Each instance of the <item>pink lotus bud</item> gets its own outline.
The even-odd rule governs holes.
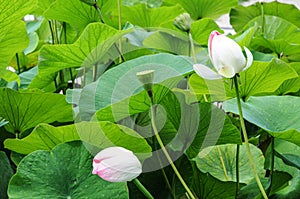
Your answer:
[[[103,179],[112,182],[121,182],[130,181],[140,175],[142,171],[142,167],[140,162],[136,156],[130,151],[124,148],[120,147],[110,147],[101,151],[94,157],[93,162],[93,169],[92,173],[97,175]]]
[[[209,55],[211,61],[215,69],[217,70],[218,74],[209,68],[203,65],[199,64],[195,64],[194,67],[195,72],[200,76],[206,79],[218,79],[222,77],[231,78],[236,74],[247,69],[251,66],[253,59],[252,55],[248,48],[244,47],[246,53],[247,61],[245,57],[240,46],[233,40],[223,35],[216,31],[213,31],[210,35],[208,43],[208,47]]]

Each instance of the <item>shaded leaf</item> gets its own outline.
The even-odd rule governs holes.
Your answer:
[[[246,99],[251,96],[260,95],[264,95],[274,93],[281,85],[284,81],[298,77],[298,75],[294,69],[283,61],[274,58],[271,62],[264,62],[254,61],[252,65],[249,69],[245,71],[240,73],[240,80],[241,84],[240,89],[240,93],[241,97]],[[189,80],[191,86],[193,91],[198,95],[204,95],[202,94],[210,95],[212,101],[223,101],[230,98],[235,97],[234,89],[231,89],[231,83],[230,79],[210,80],[205,80],[194,73]]]
[[[121,146],[130,150],[138,154],[143,158],[150,155],[148,154],[151,150],[146,141],[138,134],[134,131],[126,127],[108,122],[102,122],[98,123],[94,122],[84,122],[71,125],[58,127],[54,127],[50,125],[46,124],[41,124],[36,127],[30,135],[22,139],[6,139],[4,143],[5,147],[11,150],[21,154],[28,154],[37,150],[51,150],[57,145],[61,143],[73,141],[78,140],[82,140],[91,145],[96,146],[98,150],[112,146]]]
[[[270,63],[262,62],[254,62],[252,66],[249,69],[242,73],[240,79],[242,83],[240,89],[241,97],[247,97],[261,94],[266,93],[271,93],[275,91],[285,80],[294,78],[299,76],[294,69],[284,62],[277,59],[273,59]]]
[[[61,143],[73,141],[78,140],[80,140],[77,130],[75,125],[70,125],[66,126],[56,127],[46,124],[40,124],[34,128],[30,135],[22,139],[6,139],[4,143],[5,147],[6,148],[15,152],[22,154],[26,154],[26,155],[37,150],[49,150],[49,151],[55,147],[57,145]]]
[[[275,94],[278,95],[284,95],[290,93],[296,92],[299,91],[300,87],[300,63],[298,62],[294,62],[289,64],[297,73],[298,75],[299,76],[285,81],[281,84],[281,86],[276,90]]]
[[[38,67],[36,66],[27,71],[20,74],[19,76],[21,81],[20,88],[27,88],[30,83],[35,76],[37,75],[38,71]]]
[[[9,160],[6,155],[5,152],[1,151],[0,152],[0,179],[1,177],[0,186],[0,197],[3,199],[8,199],[7,192],[8,185],[9,181],[13,174],[13,171],[10,164]]]
[[[300,146],[300,116],[298,113],[298,108],[300,105],[300,98],[292,96],[266,96],[264,97],[250,97],[246,102],[242,102],[243,115],[246,120],[262,128],[268,132],[268,133],[276,138],[278,138],[289,141]],[[234,113],[238,114],[236,99],[232,99],[224,102],[224,107],[225,111]]]
[[[105,55],[114,43],[116,41],[123,35],[128,32],[124,31],[119,33],[118,31],[112,28],[107,25],[99,23],[93,23],[88,25],[77,41],[73,44],[53,45],[44,46],[41,50],[40,55],[39,66],[39,70],[38,75],[34,78],[29,87],[32,88],[43,88],[53,81],[55,73],[63,69],[69,68],[90,67],[103,62],[107,61],[107,58],[104,58]],[[103,66],[100,70],[105,70],[107,66]],[[113,59],[117,58],[118,54],[113,58]]]
[[[58,94],[35,92],[37,93],[26,92],[28,93],[22,93],[6,88],[0,88],[0,101],[3,103],[0,103],[0,116],[4,118],[10,123],[6,125],[6,129],[10,132],[17,134],[23,133],[26,130],[34,127],[40,123],[51,123],[56,121],[61,122],[68,122],[73,120],[72,108],[71,105],[67,104],[65,100],[65,96]]]
[[[222,31],[219,27],[214,20],[205,18],[200,20],[199,20],[192,23],[190,32],[191,32],[192,35],[194,40],[200,44],[204,45],[208,45],[208,39],[211,32],[215,30],[222,32]]]
[[[46,18],[50,19],[54,19],[60,21],[66,22],[70,24],[72,26],[79,32],[83,31],[88,24],[91,23],[100,21],[99,16],[95,8],[84,3],[79,0],[55,0],[54,2],[50,4],[50,8],[46,10],[43,14]]]
[[[130,6],[124,6],[122,9],[122,20],[127,21],[134,25],[146,28],[157,27],[161,26],[164,23],[168,22],[173,23],[173,20],[180,14],[184,11],[181,6],[176,5],[174,6],[169,7],[149,8],[144,4],[138,4],[140,5]]]
[[[197,167],[204,173],[209,173],[216,178],[220,180],[225,182],[229,181],[236,182],[236,151],[237,145],[229,144],[225,144],[227,145],[223,145],[208,147],[202,150],[194,159],[197,163]],[[240,146],[239,161],[239,171],[240,180],[239,178],[240,183],[244,183],[247,184],[254,180],[254,176],[249,159],[246,147],[246,145]],[[258,148],[253,145],[250,145],[253,158],[258,174],[261,178],[265,175],[265,171],[263,166],[264,164],[264,157],[262,153]]]
[[[128,198],[128,190],[125,182],[117,183],[111,183],[103,180],[96,175],[92,175],[92,162],[93,156],[89,153],[81,142],[74,142],[61,144],[54,148],[51,152],[42,150],[34,152],[24,158],[20,163],[16,174],[12,178],[9,185],[8,192],[9,198],[13,199],[22,198],[30,198],[34,199],[43,198],[95,198],[95,199],[102,198]]]
[[[275,145],[274,149],[276,153],[276,157],[277,156],[283,160],[287,165],[295,167],[299,169],[300,169],[300,147],[295,144],[292,143],[284,140],[279,139],[275,139]]]
[[[196,20],[204,18],[209,18],[216,19],[222,15],[228,13],[232,7],[236,6],[238,2],[237,0],[216,0],[212,1],[208,0],[166,0],[165,2],[173,5],[177,3],[178,4],[179,4],[190,14],[192,18]]]
[[[300,20],[300,12],[297,7],[291,4],[287,4],[283,3],[276,1],[278,2],[265,2],[263,3],[264,13],[265,15],[269,15],[278,16],[296,25],[296,26],[300,27],[299,18]],[[236,31],[242,30],[244,26],[250,21],[256,17],[261,15],[261,4],[257,3],[256,4],[249,6],[245,7],[240,5],[235,7],[231,9],[230,14],[230,23]]]
[[[107,71],[95,82],[84,87],[81,93],[79,102],[80,116],[82,120],[89,120],[94,113],[98,110],[136,94],[142,91],[142,86],[136,76],[136,73],[145,70],[155,70],[154,77],[154,84],[162,84],[171,88],[178,83],[178,78],[174,83],[173,79],[169,82],[163,83],[162,82],[175,77],[179,78],[179,82],[183,78],[182,76],[192,72],[192,63],[184,57],[176,56],[169,54],[157,54],[155,55],[148,55],[125,62]]]

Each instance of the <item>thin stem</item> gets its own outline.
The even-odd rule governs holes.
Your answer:
[[[142,184],[136,177],[134,180],[133,178],[133,181],[139,190],[144,194],[147,199],[154,199],[154,198],[151,194]]]
[[[52,44],[55,44],[54,35],[54,34],[51,21],[49,20],[48,22],[51,34],[52,42]]]
[[[99,18],[102,23],[104,23],[101,11],[99,7],[95,1],[95,4],[93,6],[97,11]]]
[[[192,54],[192,56],[195,64],[197,61],[196,56],[195,49],[193,41],[192,35],[189,31],[188,34],[191,50]]]
[[[268,198],[265,191],[263,186],[257,173],[253,159],[251,152],[249,143],[246,130],[245,123],[243,117],[241,102],[240,95],[239,96],[238,80],[236,74],[233,78],[234,82],[237,99],[237,103],[239,112],[240,122],[244,139],[247,151],[252,169],[258,186],[262,194],[264,199],[268,199]]]
[[[192,187],[194,187],[194,191],[197,193],[201,193],[202,192],[201,189],[202,186],[200,186],[200,187],[196,185],[201,184],[201,180],[198,173],[198,169],[195,162],[191,162],[191,164],[193,172],[193,183]]]
[[[18,70],[18,74],[20,74],[21,70],[20,69],[20,63],[18,53],[16,53],[16,58]]]
[[[119,31],[123,30],[122,29],[122,22],[121,18],[122,20],[121,16],[122,18],[121,11],[121,0],[118,0],[118,21]],[[119,47],[120,55],[123,55],[122,54],[122,38],[120,38],[119,41]],[[121,62],[122,62],[123,59],[122,56],[121,56],[119,58],[120,63]]]
[[[276,16],[278,16],[278,0],[275,0],[276,4]]]
[[[69,68],[69,71],[72,83],[72,88],[74,88],[75,83],[75,79],[73,77],[72,68]]]
[[[170,191],[174,199],[175,198],[176,198],[172,190],[172,188],[169,181],[164,169],[163,167],[161,170],[166,183],[168,188]],[[154,146],[154,150],[157,151],[157,146],[156,142],[157,144],[155,137],[152,137],[152,142]],[[162,163],[160,158],[159,155],[157,157],[160,165],[162,168]]]
[[[236,194],[235,198],[238,198],[239,190],[239,160],[240,146],[241,145],[237,144],[236,153]]]
[[[60,85],[63,85],[65,82],[64,76],[64,72],[65,71],[61,70],[59,72],[60,81]],[[64,96],[66,93],[66,89],[64,86],[62,89]]]
[[[224,160],[222,156],[222,154],[220,150],[220,148],[221,147],[217,146],[217,149],[219,156],[223,169],[224,174],[227,181],[229,181],[229,179],[225,165]]]
[[[20,137],[20,132],[19,131],[15,131],[16,137],[16,139],[19,139]]]
[[[121,47],[122,49],[121,38],[119,41],[120,48],[118,47],[116,43],[114,43],[114,45],[120,56],[120,61],[123,62],[125,61],[125,59],[123,55],[122,56]],[[102,23],[106,23],[103,20],[103,19],[100,8],[99,7],[96,2],[94,5],[93,5],[96,10],[97,10],[99,17],[99,18]],[[121,21],[120,17],[121,13],[120,14],[121,10],[121,5],[120,5],[119,14],[119,29],[121,28],[121,24],[120,26]],[[121,0],[118,0],[118,6],[119,8],[119,4],[121,4],[121,2],[119,2]]]
[[[153,97],[152,95],[148,96],[151,98],[151,122],[154,133],[159,144],[163,152],[171,166],[181,183],[187,192],[191,199],[195,199],[195,197],[187,185],[177,169],[172,160],[169,154],[164,146],[163,142],[160,137],[155,123],[155,118],[153,102]]]
[[[192,35],[190,32],[191,31],[186,32],[188,33],[189,43],[190,41],[190,46],[192,54],[192,56],[195,64],[197,61],[197,59],[195,49],[193,40]],[[207,97],[204,93],[203,95],[204,101],[207,102],[208,102]],[[189,85],[187,82],[187,88],[188,90],[188,85]],[[187,80],[188,82],[188,79]]]
[[[116,43],[114,43],[114,45],[116,49],[117,50],[119,55],[120,55],[120,59],[122,63],[123,62],[125,61],[124,55],[123,57],[122,53]]]
[[[172,192],[172,188],[166,174],[164,168],[161,169],[161,170],[166,183],[168,188],[171,192],[171,194],[173,198],[176,198],[174,193]],[[161,162],[160,158],[158,157],[160,164],[161,165],[162,165]]]
[[[57,28],[58,30],[57,26],[57,22],[55,19],[53,23],[54,23],[54,30],[56,39],[56,43],[59,44],[60,43],[58,33],[58,32]]]
[[[271,137],[271,165],[270,172],[270,176],[269,181],[270,179],[270,184],[267,190],[267,193],[269,196],[273,182],[273,178],[275,158],[274,148],[275,144],[274,141],[274,137]]]
[[[67,44],[67,31],[66,22],[64,22],[62,23],[64,34],[64,43]],[[61,43],[62,43],[62,42],[61,41]]]
[[[93,81],[96,81],[97,79],[97,66],[98,68],[97,62],[93,67]]]
[[[264,20],[264,11],[263,2],[261,2],[261,9],[262,23],[262,34],[264,34],[265,18]]]
[[[49,20],[48,22],[51,34],[52,41],[52,45],[56,44],[55,43],[54,32],[53,33],[52,21]],[[54,78],[54,84],[57,92],[58,86],[56,78],[57,74],[56,74]]]

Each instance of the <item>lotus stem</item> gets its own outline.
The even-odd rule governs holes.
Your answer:
[[[239,160],[240,146],[241,145],[237,144],[236,153],[236,198],[238,198],[239,190]]]
[[[250,147],[249,141],[248,140],[247,133],[243,116],[242,110],[241,101],[239,93],[239,88],[237,76],[236,74],[233,78],[234,82],[237,99],[237,103],[239,112],[240,122],[244,139],[248,155],[253,172],[258,186],[264,199],[268,199],[268,197],[266,193],[258,175],[256,169],[251,152]]]
[[[153,96],[151,95],[148,96],[151,98],[151,122],[154,133],[159,144],[163,152],[172,168],[174,172],[178,178],[188,194],[191,199],[195,199],[195,197],[187,185],[177,169],[172,160],[172,159],[166,149],[163,143],[163,142],[160,137],[155,123],[155,118],[153,102]]]
[[[275,156],[274,149],[275,145],[274,141],[274,137],[271,137],[271,159],[270,172],[270,176],[269,181],[270,179],[270,184],[267,190],[267,193],[269,196],[273,182],[274,165],[275,161]]]
[[[144,194],[147,199],[154,199],[154,198],[151,194],[143,185],[136,177],[134,180],[133,178],[133,181],[140,191]]]

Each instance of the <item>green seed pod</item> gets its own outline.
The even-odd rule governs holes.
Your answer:
[[[191,27],[191,19],[189,14],[188,13],[184,13],[175,18],[174,23],[173,23],[178,29],[183,31],[185,32],[189,32]]]

